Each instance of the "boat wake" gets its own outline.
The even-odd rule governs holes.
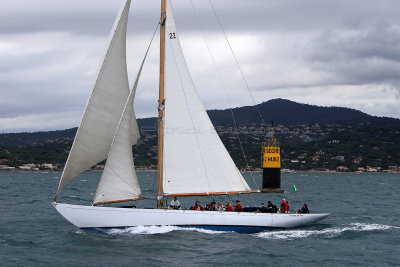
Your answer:
[[[157,234],[161,234],[168,233],[174,231],[178,229],[178,227],[174,226],[137,226],[135,227],[130,227],[123,229],[110,229],[105,231],[106,234],[117,235],[123,235],[127,234],[138,235]]]
[[[135,227],[131,227],[123,229],[113,229],[105,230],[104,233],[112,235],[142,235],[163,234],[168,233],[174,231],[193,231],[208,234],[213,234],[228,233],[226,232],[220,231],[216,231],[203,229],[191,227],[185,228],[187,227],[167,226],[137,226]]]
[[[268,232],[264,232],[255,234],[253,235],[265,239],[276,239],[289,240],[305,238],[310,237],[318,237],[333,238],[338,236],[346,232],[355,232],[374,231],[378,231],[392,229],[400,229],[400,227],[378,224],[353,223],[348,226],[344,227],[340,227],[330,228],[318,230],[284,230]]]

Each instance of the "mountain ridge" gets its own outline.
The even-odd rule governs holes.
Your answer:
[[[400,119],[384,117],[379,117],[370,115],[355,109],[333,106],[327,107],[300,103],[284,99],[277,98],[259,104],[255,106],[245,106],[232,109],[238,124],[245,123],[260,123],[257,111],[255,107],[259,110],[265,121],[267,123],[274,121],[278,124],[288,125],[311,124],[317,123],[324,124],[341,124],[346,125],[358,123],[367,123],[381,126],[393,123],[400,126]],[[229,109],[223,110],[209,110],[208,113],[211,119],[215,125],[219,125],[222,121],[232,117]]]
[[[364,124],[368,124],[376,126],[389,126],[396,125],[400,126],[400,119],[387,117],[373,116],[355,109],[343,107],[331,106],[327,107],[300,103],[284,99],[278,98],[263,102],[254,106],[245,106],[233,108],[232,109],[237,125],[254,123],[258,125],[261,121],[257,110],[259,110],[264,120],[264,123],[269,124],[272,120],[276,124],[280,124],[290,126],[304,124],[312,124],[316,123],[323,124],[340,124],[345,125]],[[230,109],[212,109],[207,112],[214,126],[224,126],[233,124],[232,113]],[[152,127],[156,126],[156,117],[138,119],[139,126]]]
[[[255,106],[249,106],[237,107],[232,109],[237,125],[252,124],[260,125],[261,121],[257,111],[258,108],[264,119],[264,123],[268,125],[272,120],[277,125],[281,124],[287,126],[306,124],[312,125],[316,123],[321,124],[359,125],[384,126],[400,126],[400,119],[394,118],[372,116],[358,110],[342,107],[326,107],[299,103],[285,99],[277,98],[259,104]],[[0,144],[6,146],[20,146],[29,145],[40,142],[46,142],[57,139],[73,139],[76,133],[77,127],[67,129],[51,131],[28,132],[16,133],[8,133],[0,134]],[[215,109],[206,111],[215,127],[233,125],[232,113],[230,109]],[[147,130],[154,131],[157,126],[157,119],[154,117],[137,119],[139,128],[143,132]]]

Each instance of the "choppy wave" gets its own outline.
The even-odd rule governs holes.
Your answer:
[[[378,231],[392,229],[400,229],[400,227],[378,224],[353,223],[348,226],[342,227],[327,228],[320,230],[286,230],[267,232],[258,233],[254,235],[261,238],[270,239],[287,239],[287,240],[304,238],[318,236],[329,238],[337,237],[338,236],[345,232],[351,232],[374,231]]]
[[[209,230],[197,228],[185,228],[174,226],[137,226],[135,227],[131,227],[123,229],[112,229],[105,231],[106,234],[117,235],[131,234],[134,235],[144,235],[159,234],[163,234],[168,233],[174,231],[193,231],[208,234],[216,234],[225,233],[227,232]]]

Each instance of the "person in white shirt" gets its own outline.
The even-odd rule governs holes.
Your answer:
[[[170,204],[170,208],[175,209],[180,209],[180,204],[178,200],[177,201],[177,197],[173,197],[175,198],[172,200]]]

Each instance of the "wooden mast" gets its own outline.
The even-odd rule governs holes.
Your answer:
[[[159,84],[158,123],[158,176],[157,199],[157,208],[162,208],[163,202],[163,152],[164,134],[163,136],[164,124],[163,122],[164,118],[164,106],[165,102],[164,95],[164,70],[165,48],[165,32],[166,10],[166,0],[161,0],[161,8],[160,31],[160,69]]]

